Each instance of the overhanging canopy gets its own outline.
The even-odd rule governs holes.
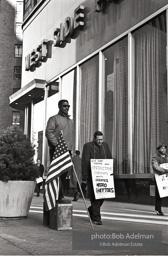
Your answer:
[[[26,105],[31,103],[32,101],[35,103],[37,103],[43,100],[44,96],[44,89],[46,85],[46,81],[45,80],[35,79],[33,80],[22,88],[13,94],[9,97],[10,103],[9,103],[11,107],[20,110],[24,110]]]

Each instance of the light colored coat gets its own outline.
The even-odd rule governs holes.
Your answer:
[[[163,156],[162,158],[162,156],[158,151],[157,154],[154,155],[152,159],[152,165],[154,172],[155,173],[160,175],[166,173],[168,173],[168,171],[164,169],[161,167],[160,168],[160,164],[167,163],[168,163],[168,156],[166,153],[164,158]]]
[[[70,150],[71,151],[73,147],[73,123],[71,119],[69,117],[61,115],[59,112],[58,114],[51,117],[49,119],[47,123],[46,132],[46,136],[48,140],[48,143],[49,147],[54,147],[56,146],[58,141],[58,137],[61,130],[63,133],[63,137],[67,146],[68,146],[68,150]]]

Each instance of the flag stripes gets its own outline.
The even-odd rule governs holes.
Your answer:
[[[57,178],[58,176],[63,174],[63,173],[67,171],[67,167],[68,168],[73,165],[70,163],[67,164],[61,167],[62,168],[58,170],[56,174],[54,173],[51,174],[49,178],[46,182],[46,183],[51,181],[53,179]]]
[[[56,206],[56,201],[58,200],[59,196],[60,181],[59,176],[61,176],[61,175],[69,170],[73,164],[66,144],[64,140],[61,131],[60,134],[58,138],[58,142],[55,148],[53,159],[50,165],[46,181],[45,182],[45,189],[44,198],[45,206],[46,210],[50,210]]]
[[[51,182],[49,181],[57,177],[61,174],[62,174],[67,171],[67,167],[68,169],[71,165],[72,167],[72,161],[70,157],[69,152],[68,152],[62,156],[58,159],[58,162],[57,159],[54,159],[51,163],[47,179],[46,178],[46,183]]]
[[[59,190],[59,177],[57,178],[51,182],[45,185],[45,201],[46,205],[45,203],[46,209],[47,211],[50,210],[56,206],[56,200],[58,200]]]

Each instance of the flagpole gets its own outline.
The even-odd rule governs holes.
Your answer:
[[[85,200],[84,196],[80,183],[76,172],[74,167],[74,163],[73,165],[73,169],[78,183],[81,194],[86,208],[88,216],[89,216],[89,219],[93,230],[94,230],[93,223],[92,223],[90,215],[86,204],[86,200]]]

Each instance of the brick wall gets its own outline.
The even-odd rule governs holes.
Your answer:
[[[10,1],[0,1],[0,39],[1,37],[0,44],[0,135],[4,129],[12,124],[12,111],[15,111],[9,105],[9,97],[13,92],[13,88],[21,88],[21,80],[14,80],[14,66],[21,66],[22,61],[21,58],[15,58],[14,54],[15,52],[15,44],[22,44],[22,42],[15,34],[15,16],[16,0],[12,0]],[[23,122],[24,112],[21,115],[21,124],[23,127]]]

